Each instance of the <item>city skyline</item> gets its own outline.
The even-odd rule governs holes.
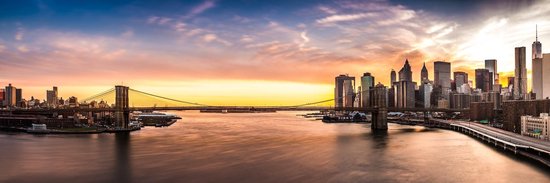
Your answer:
[[[0,86],[11,84],[24,89],[23,98],[46,98],[46,90],[58,85],[60,96],[67,98],[72,95],[83,97],[105,90],[116,84],[123,84],[164,95],[216,105],[269,104],[290,104],[322,100],[333,97],[333,77],[343,73],[358,77],[369,71],[378,81],[388,86],[390,69],[399,70],[406,59],[410,60],[413,81],[418,82],[423,62],[433,72],[433,61],[451,62],[451,72],[462,71],[473,77],[476,68],[482,68],[486,59],[497,59],[501,79],[514,75],[514,47],[527,47],[526,53],[531,53],[531,44],[535,39],[535,25],[538,25],[538,40],[543,44],[549,42],[550,23],[542,18],[550,15],[549,4],[545,1],[525,1],[449,2],[441,4],[442,10],[428,3],[415,3],[407,1],[378,1],[366,2],[350,1],[282,2],[278,4],[256,1],[231,2],[225,1],[195,1],[186,3],[171,1],[162,3],[134,2],[73,4],[69,2],[7,2],[0,23],[0,63],[3,67],[0,76]],[[531,71],[531,58],[527,55],[528,78]],[[429,73],[430,80],[434,80],[434,72]],[[290,12],[283,15],[278,12]]]

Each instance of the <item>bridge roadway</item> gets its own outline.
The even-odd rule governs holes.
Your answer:
[[[430,119],[442,123],[447,123],[452,126],[459,127],[466,129],[477,131],[477,133],[481,133],[483,135],[495,138],[500,140],[504,143],[509,144],[512,146],[516,146],[520,148],[529,148],[539,152],[545,153],[550,155],[550,141],[547,141],[530,137],[523,136],[519,134],[488,126],[473,122],[462,121],[458,120],[448,120]]]
[[[247,110],[252,109],[260,111],[264,110],[265,111],[322,111],[326,110],[343,111],[353,111],[370,112],[374,112],[380,110],[377,108],[365,108],[351,107],[345,108],[323,107],[307,107],[285,106],[178,106],[174,107],[129,107],[127,111],[156,111],[179,110]],[[115,108],[65,108],[61,109],[1,109],[0,112],[7,111],[29,113],[60,112],[111,112],[115,111]],[[388,112],[469,112],[469,109],[450,109],[428,108],[386,108]]]

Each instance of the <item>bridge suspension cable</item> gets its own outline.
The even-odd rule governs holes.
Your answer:
[[[329,99],[325,100],[314,102],[301,104],[297,105],[289,106],[290,107],[300,107],[313,105],[329,102],[334,101],[334,99]]]
[[[185,101],[181,100],[173,99],[157,95],[141,91],[130,88],[129,89],[129,90],[135,92],[149,96],[163,99],[175,102],[187,104],[191,105],[200,106],[208,107],[211,105],[208,105],[192,102]]]
[[[110,89],[100,93],[84,99],[83,101],[85,102],[90,101],[94,99],[96,99],[100,97],[111,93],[112,92],[114,92],[115,88],[112,88]]]

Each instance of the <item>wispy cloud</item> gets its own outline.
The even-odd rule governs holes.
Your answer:
[[[359,13],[357,14],[347,14],[337,15],[333,15],[320,19],[317,20],[317,23],[323,24],[328,23],[340,22],[345,21],[350,21],[357,20],[365,18],[377,16],[373,13]]]
[[[193,7],[189,13],[184,17],[186,18],[190,18],[200,14],[206,11],[207,10],[212,8],[216,6],[216,5],[215,1],[210,0],[206,0],[197,6]]]
[[[155,16],[151,16],[147,19],[147,23],[152,24],[165,25],[172,21],[172,18],[164,17]]]

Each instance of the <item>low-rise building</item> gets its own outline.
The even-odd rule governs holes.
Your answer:
[[[541,113],[539,117],[527,116],[521,116],[521,134],[527,136],[543,139],[547,140],[549,139],[548,135],[548,131],[550,131],[550,124],[549,126],[550,118],[548,114],[549,113]]]

